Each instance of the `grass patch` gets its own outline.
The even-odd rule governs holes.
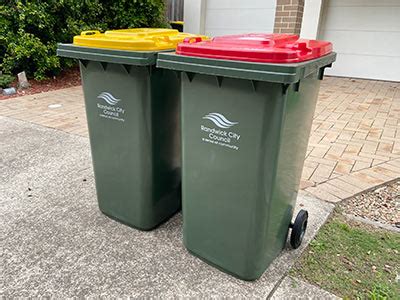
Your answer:
[[[291,271],[292,274],[346,299],[400,299],[400,234],[377,229],[349,221],[336,213],[322,228],[315,239],[311,242],[304,254]]]

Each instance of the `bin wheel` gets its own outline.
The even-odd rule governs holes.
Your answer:
[[[292,227],[292,230],[290,239],[290,243],[293,248],[293,249],[297,249],[301,244],[305,234],[307,226],[308,220],[308,211],[301,209],[297,215]]]

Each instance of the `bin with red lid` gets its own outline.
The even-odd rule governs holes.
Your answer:
[[[325,68],[331,66],[336,57],[330,42],[300,39],[295,35],[257,33],[217,37],[210,41],[202,41],[196,38],[188,38],[178,45],[176,53],[159,53],[157,61],[158,67],[177,71],[181,75],[182,159],[182,195],[184,243],[188,250],[214,266],[245,280],[257,280],[285,245],[289,229],[292,228],[290,242],[294,248],[299,247],[305,232],[308,216],[307,211],[301,210],[292,224],[292,219],[321,79]]]

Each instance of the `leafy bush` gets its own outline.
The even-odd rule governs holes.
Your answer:
[[[5,88],[9,87],[12,82],[14,81],[15,77],[10,75],[4,74],[2,75],[0,75],[0,86],[1,88]]]
[[[10,73],[15,73],[26,70],[28,76],[37,79],[43,79],[51,75],[57,74],[61,69],[72,66],[74,62],[69,59],[56,57],[56,45],[60,42],[72,42],[73,36],[85,30],[99,30],[140,27],[165,27],[164,8],[164,0],[49,0],[45,1],[41,0],[3,0],[0,6],[0,62],[3,72]]]

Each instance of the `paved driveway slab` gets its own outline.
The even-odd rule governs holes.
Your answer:
[[[313,122],[300,187],[314,197],[331,202],[337,202],[400,177],[400,83],[380,81],[332,77],[327,76],[322,82]],[[44,93],[24,96],[0,101],[0,116],[5,116],[38,124],[71,133],[84,136],[88,135],[84,105],[82,88],[78,86]]]
[[[142,232],[118,223],[101,214],[98,210],[89,147],[87,138],[0,116],[0,175],[0,298],[49,296],[57,298],[91,296],[122,296],[170,298],[175,297],[205,297],[216,296],[256,298],[265,298],[276,288],[304,247],[305,242],[299,250],[285,250],[260,279],[254,282],[245,282],[216,270],[188,253],[181,243],[182,219],[180,213],[152,232]],[[331,204],[301,195],[297,203],[310,211],[309,229],[306,236],[307,242],[314,236],[333,208]]]

